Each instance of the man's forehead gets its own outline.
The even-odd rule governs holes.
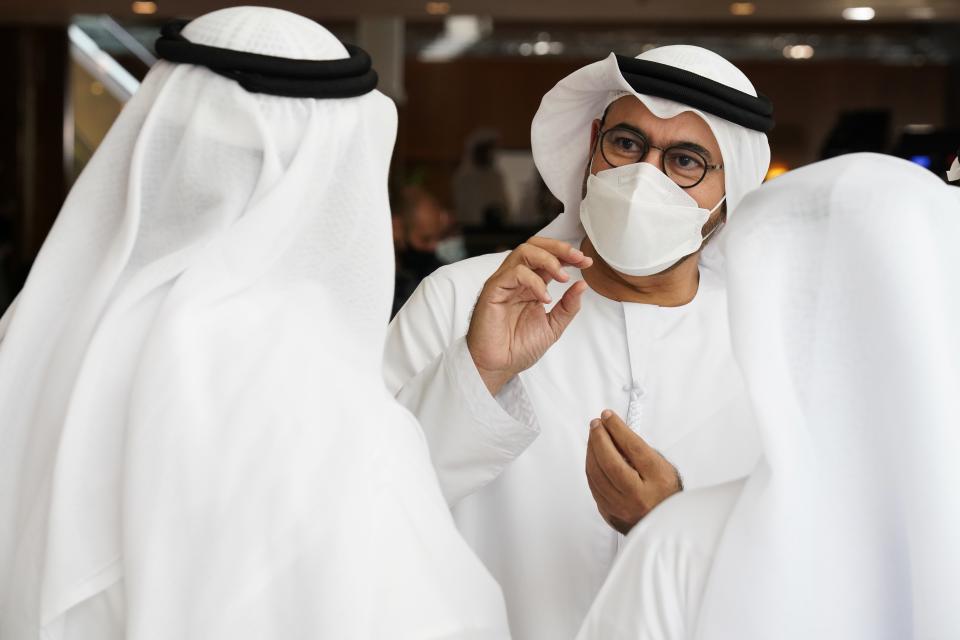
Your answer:
[[[669,136],[672,142],[684,141],[693,142],[718,152],[719,147],[712,131],[704,119],[694,112],[686,111],[670,118],[661,118],[652,113],[640,99],[632,95],[628,95],[615,100],[608,109],[605,124],[606,128],[621,123],[630,124],[655,137],[660,133]]]

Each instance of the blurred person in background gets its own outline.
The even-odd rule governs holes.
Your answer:
[[[521,202],[521,207],[527,220],[536,225],[545,225],[562,213],[563,205],[550,191],[540,174],[535,171],[529,182],[525,185]]]
[[[440,267],[464,258],[462,238],[459,233],[455,218],[434,195],[420,185],[410,185],[401,189],[393,204],[392,213],[396,254],[396,284],[393,309],[394,315],[424,279]]]
[[[509,219],[509,209],[503,176],[496,164],[496,154],[500,136],[494,131],[482,128],[469,136],[466,142],[463,158],[453,177],[452,184],[455,211],[459,223],[464,226],[494,229],[502,228]]]

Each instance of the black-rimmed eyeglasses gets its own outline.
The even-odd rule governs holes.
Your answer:
[[[719,170],[723,168],[722,164],[711,165],[701,153],[682,145],[674,145],[664,148],[653,145],[637,132],[623,127],[614,127],[601,132],[600,149],[605,161],[614,168],[643,161],[651,148],[661,151],[660,166],[662,172],[682,188],[687,189],[697,186],[706,176],[709,171]]]

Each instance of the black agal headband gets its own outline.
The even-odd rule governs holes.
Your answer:
[[[767,97],[759,93],[756,97],[705,77],[688,71],[660,63],[617,55],[617,61],[622,76],[637,93],[664,98],[697,108],[744,127],[766,133],[774,127],[772,102]]]
[[[181,33],[188,21],[173,21],[163,26],[155,47],[159,57],[172,62],[203,66],[223,76],[236,81],[247,91],[296,98],[348,98],[363,95],[375,89],[379,77],[371,67],[371,59],[365,51],[352,45],[345,45],[350,58],[320,61],[291,59],[245,52],[193,43],[185,39]]]

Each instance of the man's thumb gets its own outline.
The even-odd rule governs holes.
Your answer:
[[[586,282],[580,281],[567,289],[567,290],[558,302],[547,315],[548,320],[554,333],[554,340],[558,339],[563,332],[580,310],[582,296],[587,288]]]

